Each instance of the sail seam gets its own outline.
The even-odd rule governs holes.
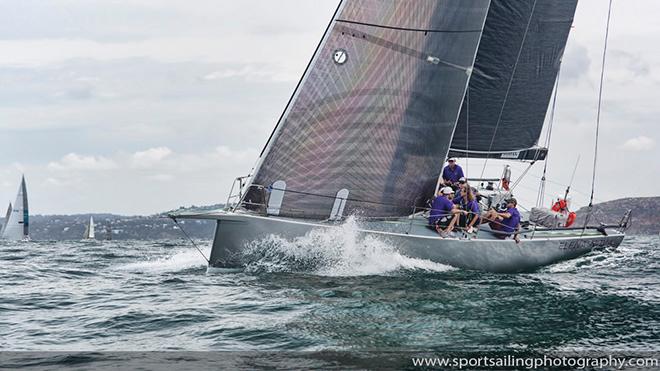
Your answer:
[[[388,29],[395,30],[416,32],[431,33],[474,33],[481,32],[481,30],[445,30],[423,29],[409,28],[405,27],[389,26],[356,21],[344,20],[339,20],[339,18],[336,22],[367,26],[372,27]]]

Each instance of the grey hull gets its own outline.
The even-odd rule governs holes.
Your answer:
[[[585,235],[575,234],[557,234],[545,237],[538,231],[537,236],[523,235],[521,242],[484,237],[475,239],[441,238],[434,232],[423,227],[417,226],[406,234],[380,230],[362,229],[358,230],[359,235],[381,239],[397,249],[400,254],[412,258],[425,259],[459,268],[502,273],[531,271],[540,267],[575,258],[597,249],[612,248],[618,247],[624,239],[624,234],[614,230]],[[274,235],[289,240],[304,236],[316,229],[337,228],[337,225],[328,225],[275,217],[265,217],[248,214],[232,213],[219,213],[208,219],[217,219],[217,225],[210,260],[210,266],[216,268],[237,268],[242,266],[241,255],[247,245]]]

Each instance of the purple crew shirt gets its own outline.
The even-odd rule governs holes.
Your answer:
[[[521,220],[521,216],[517,208],[513,207],[514,208],[508,208],[506,212],[512,216],[509,218],[505,218],[502,222],[502,232],[513,233],[516,229]]]
[[[471,212],[473,215],[478,217],[480,213],[480,209],[478,201],[475,199],[476,200],[469,201],[467,205],[466,211]]]
[[[454,167],[453,171],[450,167],[451,166],[447,166],[443,169],[443,173],[442,176],[444,180],[447,180],[453,183],[454,183],[458,182],[460,178],[464,177],[464,174],[462,169],[458,164]]]
[[[454,205],[449,199],[444,196],[438,196],[433,201],[432,206],[429,217],[429,225],[435,225],[437,221],[442,219],[450,215]]]

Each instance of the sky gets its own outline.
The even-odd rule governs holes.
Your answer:
[[[338,3],[337,0],[182,0],[0,0],[0,202],[13,201],[23,172],[26,177],[32,214],[112,213],[127,214],[149,214],[184,206],[224,203],[234,178],[249,173],[300,77]],[[624,197],[658,195],[660,150],[659,99],[660,77],[660,24],[656,20],[660,5],[656,0],[615,0],[605,78],[596,202]],[[607,7],[605,0],[580,0],[564,60],[548,168],[548,196],[563,192],[579,156],[578,170],[573,186],[573,202],[576,207],[587,203],[591,180],[598,89]],[[543,164],[538,163],[530,171],[515,191],[521,203],[534,204]],[[483,162],[460,160],[470,176],[480,175]],[[504,164],[491,160],[485,175],[498,177]],[[524,171],[526,164],[512,163],[514,180]]]

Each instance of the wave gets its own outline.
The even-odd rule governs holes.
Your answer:
[[[149,272],[153,273],[168,272],[175,272],[198,268],[205,268],[207,263],[196,249],[192,248],[187,249],[180,249],[176,250],[171,254],[165,257],[156,258],[132,263],[124,264],[117,267],[118,270],[137,272]],[[209,256],[210,251],[205,252],[205,256]]]
[[[262,272],[283,272],[310,273],[325,276],[358,276],[390,274],[401,270],[420,270],[434,272],[445,272],[454,268],[427,260],[410,258],[400,254],[395,247],[380,239],[372,236],[366,236],[359,232],[359,220],[354,216],[349,218],[341,227],[315,230],[302,237],[288,240],[276,235],[272,235],[264,239],[256,241],[248,245],[243,254],[243,260],[246,266],[246,271],[255,273]]]

